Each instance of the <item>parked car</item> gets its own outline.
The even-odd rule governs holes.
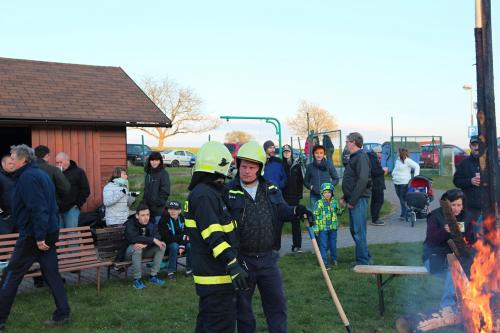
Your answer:
[[[380,147],[380,151],[382,151],[382,144],[378,143],[364,143],[362,149],[366,152],[371,152],[376,147]],[[344,166],[344,167],[348,164],[350,156],[350,154],[346,146],[345,145],[342,154],[342,163]],[[381,157],[380,153],[378,157],[378,158],[380,162]]]
[[[363,146],[363,150],[365,150],[367,152],[374,151],[372,150],[376,147],[379,147],[381,152],[382,148],[382,145],[379,143],[364,143]]]
[[[193,167],[195,165],[196,161],[196,155],[195,155],[191,157],[190,163],[190,167]]]
[[[149,146],[140,144],[127,144],[127,152],[126,150],[127,156],[127,161],[134,165],[143,165],[144,162],[147,158],[151,151],[151,149]]]
[[[422,148],[419,163],[422,168],[437,168],[439,165],[439,145],[430,144],[426,144],[421,147]],[[462,160],[466,158],[468,155],[464,150],[459,147],[455,145],[449,144],[443,144],[442,146],[443,156],[453,153],[454,157],[454,162],[455,166],[459,164]]]
[[[191,162],[192,158],[196,155],[189,151],[185,150],[163,150],[165,151],[161,151],[161,154],[163,159],[164,165],[173,167],[186,166],[191,166]]]

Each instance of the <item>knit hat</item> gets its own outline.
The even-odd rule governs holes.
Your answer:
[[[274,146],[276,145],[272,142],[274,141],[268,140],[265,142],[264,141],[263,147],[266,152],[268,148],[272,146]]]

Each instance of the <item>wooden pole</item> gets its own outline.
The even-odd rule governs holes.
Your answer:
[[[480,155],[479,159],[480,163],[482,195],[482,209],[483,217],[491,216],[495,216],[497,228],[500,227],[499,202],[500,200],[498,179],[499,175],[498,158],[496,143],[497,134],[496,127],[493,67],[492,40],[491,23],[491,0],[476,0],[476,24],[475,33],[476,55],[477,93],[478,108],[477,117],[480,145]]]

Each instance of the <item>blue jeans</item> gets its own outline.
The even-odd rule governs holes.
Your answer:
[[[314,206],[317,201],[321,199],[321,195],[315,194],[311,192],[310,195],[310,208],[313,212],[314,208]]]
[[[178,254],[179,244],[174,242],[168,245],[168,250],[169,256],[167,270],[168,273],[176,272],[177,270],[177,258]],[[186,262],[186,271],[191,270],[191,260],[190,249],[191,247],[189,243],[188,243],[185,248]]]
[[[446,270],[442,272],[437,274],[432,274],[444,279],[443,295],[442,295],[440,303],[441,308],[449,306],[455,308],[456,306],[455,289],[452,278],[450,270],[446,268]],[[430,273],[430,260],[425,260],[424,265]]]
[[[356,264],[371,264],[371,256],[368,249],[366,234],[367,236],[367,219],[366,219],[368,203],[368,198],[364,197],[360,197],[358,201],[354,207],[349,209],[350,231],[355,244]]]
[[[406,194],[408,189],[408,185],[406,184],[402,184],[404,185],[395,185],[395,190],[400,202],[401,211],[401,215],[399,216],[406,218],[407,214],[406,198]]]
[[[71,209],[66,212],[60,214],[59,217],[59,222],[60,228],[71,228],[78,227],[78,222],[80,214],[80,210],[77,206],[73,206]]]
[[[328,231],[319,231],[319,247],[322,259],[326,267],[327,264],[327,254],[328,248],[330,251],[330,261],[332,265],[337,258],[336,250],[337,242],[337,230],[330,230]]]

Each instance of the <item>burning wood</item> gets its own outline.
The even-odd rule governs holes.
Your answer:
[[[484,228],[489,231],[485,239],[481,239],[475,242],[473,247],[476,252],[470,271],[470,279],[468,279],[458,260],[453,253],[448,255],[448,260],[460,307],[464,320],[464,326],[468,333],[496,333],[500,332],[500,309],[499,305],[500,289],[500,265],[498,253],[499,250],[492,245],[500,245],[500,239],[498,230],[495,226],[495,217],[490,217],[484,220]]]

